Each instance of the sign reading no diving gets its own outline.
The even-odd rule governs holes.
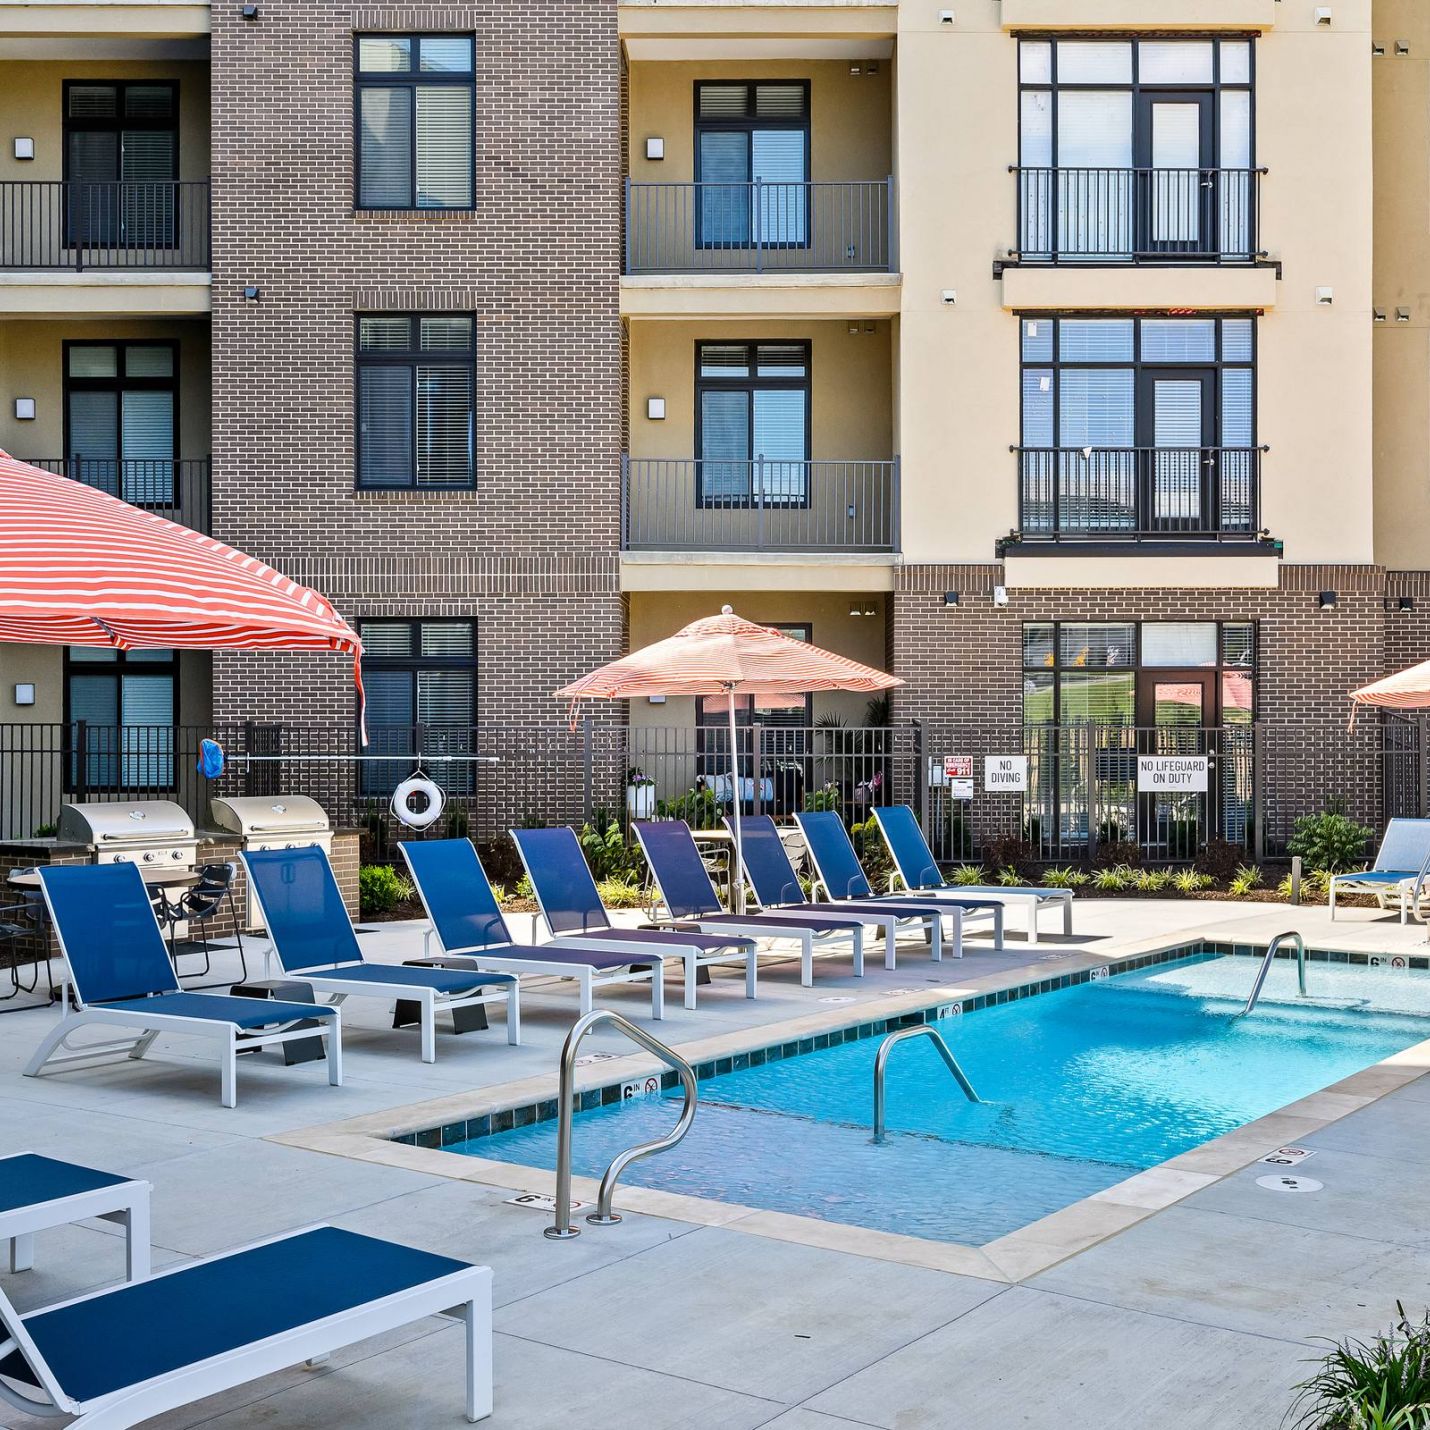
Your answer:
[[[1202,793],[1208,791],[1208,761],[1206,756],[1139,755],[1137,787],[1140,793]]]
[[[1023,755],[985,756],[985,779],[984,786],[986,792],[1021,792],[1027,790],[1027,756]]]

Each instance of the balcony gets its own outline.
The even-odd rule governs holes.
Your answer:
[[[627,275],[692,274],[863,274],[896,272],[893,179],[832,182],[652,183],[625,181],[625,271]]]
[[[631,552],[893,553],[899,549],[899,460],[734,461],[624,458],[622,474],[622,547]]]
[[[1017,234],[1010,261],[1022,264],[1144,265],[1217,264],[1253,264],[1265,257],[1259,237],[1259,180],[1265,169],[1104,168],[1100,167],[1049,168],[1009,166],[1017,185]]]
[[[208,271],[210,264],[210,186],[208,180],[150,182],[0,181],[0,269],[17,271],[166,270]]]
[[[1263,550],[1272,545],[1260,524],[1260,459],[1263,448],[1240,447],[1202,448],[1017,448],[1020,475],[1019,530],[1002,543],[1003,549],[1044,545],[1106,543],[1113,546],[1142,543],[1181,546],[1189,543],[1240,544]]]
[[[122,499],[138,507],[202,533],[211,535],[211,501],[210,458],[163,460],[68,458],[25,458],[31,465],[77,480]]]

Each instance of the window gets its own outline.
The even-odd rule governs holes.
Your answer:
[[[105,343],[65,342],[65,443],[69,475],[136,505],[174,506],[178,423],[177,343],[146,341]]]
[[[1250,317],[1066,317],[1026,315],[1022,319],[1022,530],[1027,537],[1069,532],[1112,536],[1158,532],[1255,535],[1257,523],[1254,382],[1255,321]]]
[[[356,37],[357,107],[357,206],[361,209],[472,209],[474,202],[474,44],[471,35],[377,35]]]
[[[1023,38],[1020,42],[1020,254],[1026,260],[1120,260],[1195,257],[1247,260],[1257,257],[1253,208],[1252,41],[1246,38],[1128,39]]]
[[[746,507],[756,505],[807,506],[810,444],[810,349],[807,341],[699,342],[696,352],[696,384],[697,504],[702,507]]]
[[[175,246],[175,182],[178,177],[178,86],[172,82],[142,81],[64,81],[64,177],[67,181],[65,217],[66,243],[75,246],[163,248]]]
[[[69,735],[68,790],[169,790],[175,787],[174,729],[176,718],[177,661],[173,650],[120,651],[108,648],[68,647],[65,662],[65,719]]]
[[[359,488],[470,488],[474,482],[475,321],[471,314],[361,314],[357,320],[357,478]]]
[[[358,623],[364,650],[364,679],[370,754],[422,756],[426,772],[449,793],[472,793],[474,786],[474,765],[440,757],[476,752],[476,653],[474,624],[467,620],[365,620]],[[384,760],[362,763],[362,790],[365,795],[389,795],[412,771],[403,761]]]
[[[764,247],[806,247],[809,241],[810,90],[808,80],[755,82],[700,82],[695,85],[696,179],[699,186],[697,246],[705,248],[745,248],[757,241]]]

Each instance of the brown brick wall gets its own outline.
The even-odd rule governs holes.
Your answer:
[[[478,621],[479,723],[564,724],[552,688],[621,651],[618,569],[622,346],[617,301],[622,157],[619,53],[614,6],[579,0],[574,9],[339,4],[328,0],[267,0],[256,22],[243,22],[238,5],[215,10],[213,26],[214,124],[214,533],[326,592],[346,616],[470,616]],[[477,325],[477,490],[446,494],[356,492],[354,479],[353,316],[356,311],[468,309]],[[353,33],[386,30],[473,32],[476,39],[476,209],[452,215],[353,212]],[[216,717],[343,723],[354,716],[347,665],[336,657],[216,654],[214,672]],[[245,284],[261,288],[259,303],[242,300]]]

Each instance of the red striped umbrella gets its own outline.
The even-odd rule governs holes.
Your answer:
[[[1353,729],[1358,706],[1365,706],[1404,710],[1423,709],[1430,706],[1430,660],[1378,680],[1350,692],[1349,697],[1353,703],[1351,723]]]
[[[584,698],[628,698],[655,695],[724,695],[728,697],[732,772],[731,793],[735,859],[732,877],[732,906],[742,911],[744,899],[741,858],[740,783],[735,711],[738,696],[752,696],[767,705],[789,703],[812,691],[845,690],[872,692],[904,684],[901,679],[739,617],[727,605],[720,616],[695,621],[672,636],[606,665],[554,693],[575,703]]]
[[[329,650],[353,655],[356,685],[361,699],[361,640],[324,597],[231,547],[70,478],[43,471],[0,452],[0,640],[27,643],[139,648]]]

